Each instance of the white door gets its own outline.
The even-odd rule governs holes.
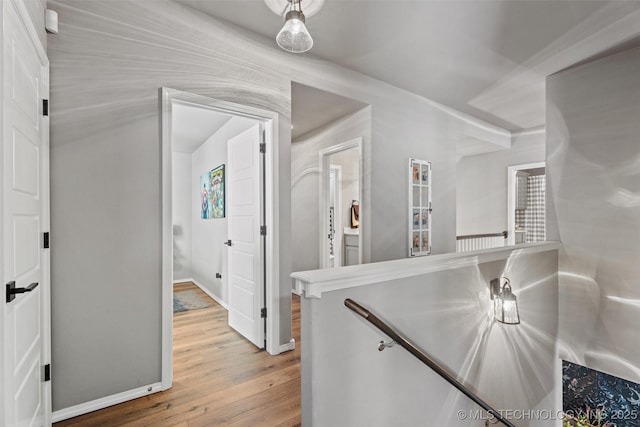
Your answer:
[[[257,346],[262,348],[265,342],[264,323],[265,319],[261,316],[261,311],[264,306],[264,290],[263,239],[259,230],[263,222],[262,196],[263,157],[260,151],[261,125],[257,124],[228,141],[227,202],[228,238],[231,242],[228,250],[229,302],[229,325]]]
[[[35,44],[12,1],[2,1],[4,11],[3,52],[2,181],[1,195],[2,211],[0,217],[2,224],[2,282],[5,287],[2,315],[4,338],[2,372],[4,392],[4,413],[0,415],[0,423],[4,426],[42,426],[49,423],[50,403],[50,382],[45,382],[44,365],[49,364],[49,313],[48,252],[42,248],[42,233],[48,230],[48,120],[43,117],[42,99],[47,97],[48,85],[48,64],[44,51]],[[10,296],[6,286],[13,282],[16,288],[25,288],[22,292]]]

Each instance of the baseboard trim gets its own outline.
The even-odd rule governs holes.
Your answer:
[[[54,423],[82,415],[128,401],[151,394],[156,393],[162,390],[161,383],[159,382],[145,386],[108,396],[98,399],[53,412],[52,415],[52,422]]]
[[[295,340],[296,339],[292,338],[291,339],[288,343],[280,345],[279,349],[279,353],[283,353],[288,351],[292,351],[295,350]]]
[[[185,279],[173,280],[173,285],[177,284],[182,283],[194,282],[194,279],[192,278],[187,278]]]
[[[291,293],[298,296],[302,296],[302,292],[301,289],[296,289],[294,286],[291,290]]]
[[[194,279],[190,279],[190,281],[194,283],[197,286],[210,297],[214,300],[225,309],[227,310],[229,309],[227,304],[209,290],[202,284],[196,280]]]

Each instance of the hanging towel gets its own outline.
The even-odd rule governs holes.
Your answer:
[[[358,228],[359,224],[359,203],[356,199],[352,201],[351,212],[351,228],[353,229]]]

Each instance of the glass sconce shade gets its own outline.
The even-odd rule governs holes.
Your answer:
[[[311,49],[313,45],[313,40],[306,27],[304,15],[301,11],[291,10],[285,15],[285,23],[276,38],[277,44],[284,50],[294,53],[300,53],[305,52]]]
[[[499,284],[500,279],[495,279],[491,281],[491,297],[494,303],[494,318],[500,322],[506,324],[519,324],[520,322],[516,296],[512,292],[509,280],[507,278],[503,278],[506,282],[501,288]]]

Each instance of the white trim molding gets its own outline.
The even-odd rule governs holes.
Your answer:
[[[285,353],[283,352],[291,351],[295,350],[295,340],[293,337],[289,342],[281,345],[279,349],[280,353]]]
[[[512,139],[516,137],[543,134],[545,133],[545,125],[541,125],[539,126],[531,127],[531,128],[514,131],[511,133]]]
[[[145,386],[140,387],[91,401],[53,412],[52,417],[52,423],[58,422],[108,407],[144,396],[162,391],[162,384],[158,382]]]

